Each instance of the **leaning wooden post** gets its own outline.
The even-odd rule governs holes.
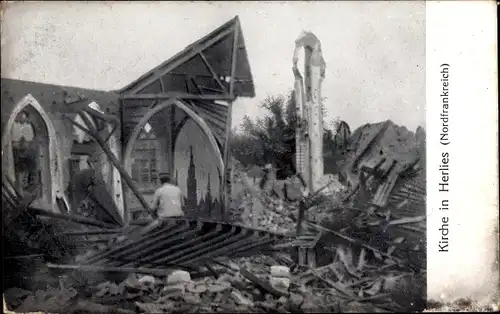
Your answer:
[[[297,225],[297,237],[299,237],[303,235],[303,228],[304,230],[303,223],[305,214],[306,206],[305,201],[303,198],[299,203],[299,209]],[[298,261],[297,261],[299,265],[305,265],[306,263],[307,253],[307,249],[300,246],[298,248]]]
[[[226,212],[229,207],[230,202],[230,182],[231,178],[230,157],[230,131],[232,120],[231,122],[232,102],[228,102],[228,117],[226,123],[227,123],[226,128],[224,154],[223,159],[224,157],[224,166],[222,188],[223,186],[223,205],[221,211],[221,217],[222,219],[226,218]]]
[[[235,77],[236,73],[237,58],[238,48],[239,39],[240,27],[239,21],[236,21],[233,32],[234,36],[232,46],[231,73],[229,78],[230,82],[229,91],[229,96],[227,117],[225,135],[224,159],[223,190],[224,196],[222,214],[222,219],[227,218],[225,214],[229,207],[230,201],[231,168],[230,165],[230,136],[232,120],[232,108],[233,102],[236,98],[234,90]]]
[[[78,123],[74,121],[70,120],[73,124],[94,138],[101,147],[107,156],[120,173],[121,176],[125,181],[134,194],[138,199],[142,206],[149,212],[151,211],[148,203],[144,199],[140,193],[135,186],[131,177],[125,170],[114,154],[99,135],[97,131],[93,126],[87,117],[82,113],[81,116],[85,123],[89,129],[86,128]],[[129,221],[128,216],[128,210],[125,210],[124,216],[125,220],[125,225],[128,225]]]

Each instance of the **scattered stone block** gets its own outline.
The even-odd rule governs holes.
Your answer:
[[[136,274],[130,274],[127,278],[123,283],[124,287],[134,289],[140,289],[142,285],[141,284],[138,280]]]
[[[189,272],[180,270],[177,270],[173,272],[167,277],[167,285],[172,285],[180,283],[187,283],[191,281],[191,277]]]
[[[288,267],[284,266],[271,266],[270,268],[271,276],[276,277],[290,278],[290,270]]]
[[[138,278],[138,281],[142,284],[148,286],[154,286],[156,283],[156,281],[154,277],[150,275],[145,275],[147,276],[142,276]]]
[[[236,271],[239,271],[240,269],[239,265],[231,261],[229,261],[228,266],[232,269]]]
[[[284,291],[288,290],[290,286],[290,280],[289,278],[275,277],[271,277],[271,285],[276,289]]]
[[[186,285],[183,283],[179,283],[175,284],[167,285],[163,288],[163,290],[166,294],[175,293],[184,293],[186,289]]]
[[[183,301],[187,303],[187,304],[191,304],[196,305],[201,303],[201,299],[199,295],[197,294],[189,293],[187,293],[183,295],[182,296]]]
[[[207,287],[208,291],[212,292],[213,293],[218,293],[229,290],[231,288],[231,284],[228,282],[224,281],[220,281],[212,284]]]
[[[282,305],[287,303],[288,299],[286,296],[283,296],[278,299],[278,304],[281,304]]]
[[[290,285],[290,270],[288,267],[284,266],[271,266],[271,271],[270,282],[273,287],[279,290],[286,291],[289,289]]]
[[[191,282],[190,283],[186,285],[186,290],[190,292],[199,294],[202,293],[206,292],[208,289],[206,284],[202,282],[201,283],[197,283]]]
[[[238,290],[234,290],[231,292],[231,296],[232,298],[235,302],[238,305],[253,306],[253,302],[242,295],[241,292],[237,291]]]
[[[135,302],[136,307],[137,306],[141,313],[161,313],[172,310],[173,308],[173,304],[151,303],[147,303]]]
[[[173,291],[175,292],[171,292],[167,293],[161,297],[157,300],[155,301],[158,303],[166,303],[173,302],[173,300],[177,300],[183,296],[184,294],[184,292],[180,291]]]

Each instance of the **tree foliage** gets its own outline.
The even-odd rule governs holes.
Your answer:
[[[267,115],[261,118],[252,119],[246,115],[241,125],[241,132],[233,131],[230,139],[231,150],[232,156],[245,166],[249,166],[254,165],[263,166],[267,164],[272,164],[277,170],[277,175],[278,179],[283,179],[295,173],[295,162],[296,142],[295,135],[298,122],[294,93],[293,92],[288,95],[280,95],[268,97],[261,102],[260,107],[266,109]],[[331,130],[325,128],[324,133],[323,142],[325,161],[325,173],[335,173],[338,169],[333,165],[328,165],[338,158],[338,141]],[[323,119],[326,115],[326,111],[323,105]]]
[[[276,96],[270,96],[263,100],[260,106],[268,112],[267,116],[253,120],[249,117],[245,116],[241,125],[242,133],[233,133],[231,146],[233,156],[245,165],[256,165],[263,166],[266,164],[271,164],[278,169],[277,177],[286,177],[290,175],[294,172],[295,135],[295,129],[297,125],[297,120],[294,97],[291,93],[289,96],[280,95]]]

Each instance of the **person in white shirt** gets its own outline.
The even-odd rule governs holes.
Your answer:
[[[155,191],[152,202],[152,209],[154,213],[155,218],[160,219],[168,217],[181,217],[185,215],[182,209],[183,205],[183,200],[182,193],[179,187],[173,184],[171,181],[170,175],[166,174],[160,174],[160,181],[162,185]]]

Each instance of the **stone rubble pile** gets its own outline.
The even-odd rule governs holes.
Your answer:
[[[237,162],[232,170],[232,200],[229,211],[230,221],[238,224],[284,234],[296,232],[297,224],[291,217],[298,217],[299,201],[305,197],[303,186],[297,176],[283,180],[277,180],[272,169],[262,177],[252,176],[251,171],[247,171]],[[317,205],[308,205],[308,217],[314,221],[319,222],[332,215],[334,209],[341,205],[341,200],[347,192],[345,188],[339,181],[338,175],[326,174],[320,179],[320,184],[323,188],[314,198]],[[264,168],[261,173],[265,173]]]
[[[39,290],[35,292],[14,288],[7,290],[10,310],[18,312],[41,311],[64,313],[182,313],[229,313],[296,312],[303,313],[320,311],[325,312],[339,312],[340,303],[330,291],[315,291],[300,284],[301,277],[291,274],[289,268],[278,265],[268,266],[272,261],[262,256],[243,258],[229,263],[233,271],[221,274],[217,277],[192,278],[189,272],[174,269],[165,279],[149,275],[130,274],[125,280],[119,283],[108,281],[86,286],[87,290],[78,292],[69,282],[63,283],[58,287],[50,287],[45,290]],[[269,292],[250,281],[241,274],[240,268],[243,268],[265,282],[269,282],[278,294]]]

